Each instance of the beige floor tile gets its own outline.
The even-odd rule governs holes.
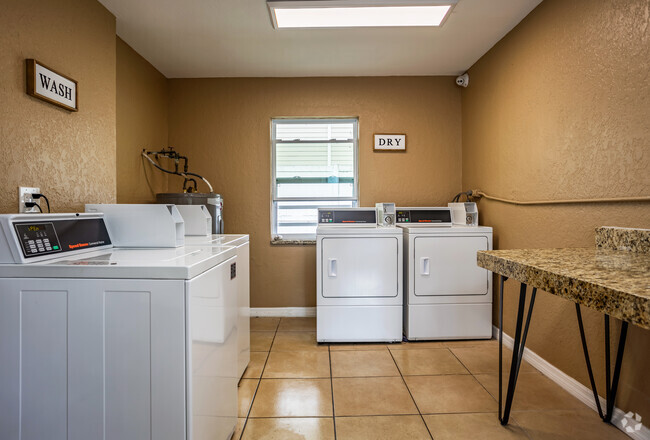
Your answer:
[[[271,331],[251,331],[250,338],[251,352],[259,351],[257,352],[269,351],[275,335],[275,332]]]
[[[262,379],[249,417],[332,417],[332,397],[330,379]]]
[[[391,352],[400,370],[403,375],[430,375],[453,374],[470,374],[467,370],[447,348],[441,349],[420,349],[396,350]]]
[[[325,351],[289,351],[285,352],[281,351],[272,351],[269,356],[263,375],[264,378],[330,378],[329,352]]]
[[[519,374],[512,406],[512,410],[549,410],[572,409],[584,409],[585,405],[549,379],[540,373],[522,373]],[[498,399],[498,374],[491,374],[489,375],[475,375],[476,379],[486,388],[495,399]],[[508,377],[505,373],[503,376],[503,396],[504,402],[508,381]]]
[[[451,352],[455,355],[472,374],[485,374],[498,373],[498,344],[492,344],[488,345],[475,347],[458,347],[450,348]],[[512,354],[512,350],[503,347],[503,372],[509,371]],[[531,365],[524,361],[521,366],[520,372],[538,372]]]
[[[260,419],[249,419],[242,440],[334,440],[334,427],[333,418],[282,418]]]
[[[435,348],[446,348],[445,341],[415,341],[413,342],[405,342],[399,343],[387,344],[387,346],[391,351],[396,350],[416,349]]]
[[[277,331],[316,331],[316,317],[292,317],[290,318],[282,318]]]
[[[451,413],[480,412],[497,412],[497,404],[490,394],[470,375],[441,375],[439,376],[405,376],[404,378],[411,392],[420,411],[424,414]]]
[[[250,319],[250,331],[276,331],[281,319],[282,318],[270,317],[254,317]]]
[[[251,405],[257,388],[258,380],[256,379],[241,379],[238,388],[238,417],[247,417]]]
[[[444,345],[449,348],[474,347],[479,347],[496,346],[498,350],[498,340],[494,339],[486,339],[482,340],[448,340],[444,342]]]
[[[240,440],[243,430],[246,419],[244,418],[238,418],[237,421],[233,435],[231,436],[231,440]]]
[[[252,379],[260,378],[266,361],[268,356],[268,352],[251,352],[250,357],[250,361],[244,373],[243,378]]]
[[[522,428],[513,423],[506,426],[501,426],[496,412],[494,413],[447,414],[425,415],[424,419],[432,435],[435,440],[473,440],[477,439],[486,440],[525,440],[528,438]]]
[[[387,346],[383,343],[371,343],[361,344],[339,343],[331,343],[330,346],[330,351],[350,351],[348,350],[357,351],[387,351]]]
[[[336,432],[338,440],[430,440],[430,436],[424,423],[419,415],[407,415],[403,416],[382,416],[360,417],[336,417]]]
[[[319,345],[316,341],[316,332],[310,332],[304,331],[302,332],[277,332],[273,346],[271,351],[328,351],[328,345]]]
[[[333,378],[335,416],[344,416],[417,414],[418,412],[401,377],[378,377],[374,378]]]
[[[628,436],[613,426],[606,424],[598,417],[597,413],[589,409],[580,410],[541,411],[521,412],[513,412],[512,416],[518,425],[524,429],[532,440],[563,440],[586,439],[619,440],[629,440]]]
[[[381,351],[335,351],[330,353],[331,357],[332,377],[359,377],[382,376],[399,376],[400,374],[388,350]]]

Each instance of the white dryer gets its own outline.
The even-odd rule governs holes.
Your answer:
[[[404,232],[404,332],[407,340],[466,339],[489,339],[492,334],[492,273],[476,265],[477,250],[492,250],[492,228],[481,226],[477,227],[469,226],[451,225],[450,208],[396,208],[397,224]]]
[[[242,377],[250,361],[250,259],[249,234],[215,234],[206,236],[185,236],[185,247],[204,246],[235,246],[237,255],[238,317],[238,324],[237,328],[238,340],[238,377]],[[199,206],[203,208],[203,205],[186,205],[190,207]]]
[[[237,311],[236,248],[227,246],[182,247],[161,249],[115,249],[102,214],[44,214],[40,215],[0,215],[0,409],[0,438],[10,440],[39,439],[65,440],[102,438],[108,440],[156,438],[174,440],[229,439],[234,430],[237,414]]]
[[[402,340],[402,230],[395,227],[378,227],[376,208],[344,208],[340,209],[319,209],[319,225],[317,229],[317,342],[393,342]]]

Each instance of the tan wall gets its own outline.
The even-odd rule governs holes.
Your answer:
[[[360,137],[359,161],[360,202],[363,207],[382,201],[406,205],[438,205],[446,203],[460,190],[461,152],[460,91],[450,77],[336,78],[170,80],[170,144],[189,157],[191,170],[206,176],[225,199],[225,220],[227,233],[249,233],[251,237],[251,307],[315,306],[315,246],[285,247],[270,246],[270,120],[274,117],[358,116]],[[372,145],[374,132],[407,133],[407,153],[373,153]],[[180,190],[176,183],[170,190]]]
[[[167,176],[156,170],[148,163],[143,161],[140,155],[143,149],[158,151],[167,146],[168,134],[168,81],[161,73],[117,36],[117,115],[116,119],[117,147],[117,202],[122,203],[145,203],[155,201],[155,193],[165,192],[167,187]]]
[[[462,92],[463,129],[463,185],[464,189],[479,188],[489,194],[519,200],[650,195],[650,86],[647,73],[650,69],[650,39],[647,1],[582,0],[578,1],[546,0],[470,69],[470,86]],[[592,204],[546,207],[520,207],[485,200],[480,202],[481,223],[495,227],[495,248],[558,247],[594,246],[594,227],[605,225],[650,228],[650,205],[646,203]],[[538,354],[584,384],[588,384],[573,304],[543,292],[537,300],[527,346]],[[650,418],[650,382],[646,379],[650,360],[650,331],[630,328],[617,406],[640,413],[646,419]],[[584,318],[600,391],[604,395],[604,360],[602,314],[586,311]],[[506,282],[505,332],[513,334],[518,283]]]
[[[56,0],[46,1],[27,0],[23,1],[3,2],[0,24],[0,152],[4,171],[0,174],[0,212],[17,212],[17,186],[37,186],[48,196],[54,210],[58,212],[82,210],[85,202],[111,202],[115,200],[116,188],[115,164],[116,157],[115,116],[116,111],[115,66],[115,18],[102,5],[95,1],[73,0]],[[54,69],[78,81],[78,100],[79,112],[70,112],[25,94],[25,58],[34,58]]]

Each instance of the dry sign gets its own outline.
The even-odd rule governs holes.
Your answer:
[[[27,94],[63,108],[70,111],[78,111],[77,100],[77,81],[63,75],[45,66],[39,62],[33,59],[26,59]]]
[[[374,134],[374,151],[406,151],[406,134]]]

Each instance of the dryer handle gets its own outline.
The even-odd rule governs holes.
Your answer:
[[[420,260],[420,274],[426,276],[430,275],[430,262],[429,257],[421,257]]]
[[[328,261],[328,276],[331,277],[336,277],[337,275],[337,259],[333,258],[329,258]]]

